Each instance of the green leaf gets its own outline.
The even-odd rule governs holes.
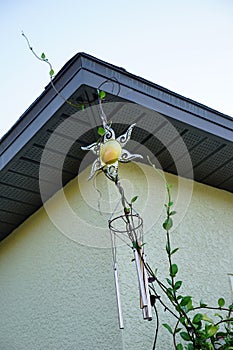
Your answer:
[[[218,313],[215,313],[214,316],[218,317],[222,320],[223,320],[223,316]]]
[[[198,324],[202,319],[202,314],[199,313],[195,315],[193,319],[193,323],[196,324]]]
[[[167,295],[170,299],[171,300],[173,301],[174,299],[174,292],[172,288],[167,288]]]
[[[171,229],[173,225],[173,222],[171,218],[170,217],[166,219],[163,224],[163,228],[167,231]]]
[[[132,242],[133,248],[138,249],[139,247],[138,243],[135,241]]]
[[[173,211],[169,213],[170,216],[174,215],[178,212],[175,211]]]
[[[169,208],[170,207],[175,203],[172,201],[170,201],[168,204]]]
[[[130,212],[130,208],[124,208],[124,210],[125,214],[129,214]]]
[[[184,325],[185,325],[185,320],[186,320],[184,316],[180,318],[180,323]]]
[[[202,322],[201,321],[197,323],[193,323],[194,328],[197,330],[201,330],[202,326]]]
[[[171,277],[175,277],[176,273],[177,275],[178,270],[178,266],[176,264],[172,264],[170,270],[170,275]]]
[[[213,323],[214,323],[212,319],[207,315],[206,314],[202,314],[202,320],[206,322]]]
[[[183,328],[176,328],[175,332],[176,334],[180,332]]]
[[[99,127],[97,131],[100,136],[104,136],[105,132],[105,129],[103,127]]]
[[[192,297],[190,296],[186,296],[184,297],[183,297],[180,303],[181,306],[183,306],[187,305],[190,301]]]
[[[54,75],[54,70],[52,68],[49,73],[51,77]]]
[[[210,325],[207,329],[207,332],[206,333],[208,338],[209,338],[216,334],[217,332],[219,327],[214,325]]]
[[[180,342],[178,345],[177,343],[176,350],[183,350],[183,346]]]
[[[138,196],[134,196],[131,200],[131,204],[135,202],[138,198]]]
[[[85,109],[85,105],[83,104],[81,104],[81,110],[84,111]]]
[[[185,340],[185,341],[189,341],[191,339],[188,333],[186,332],[180,332],[180,334],[181,338]]]
[[[187,350],[194,350],[193,344],[188,344]]]
[[[168,184],[167,182],[166,186],[167,190],[168,190],[172,189],[173,185],[174,184]]]
[[[177,290],[181,287],[182,283],[182,281],[177,281],[174,286],[174,289]]]
[[[190,300],[186,306],[185,305],[186,309],[186,312],[188,312],[192,310],[193,310],[192,300],[190,298]]]
[[[45,60],[46,57],[44,53],[41,54],[41,59]]]
[[[172,335],[173,333],[173,332],[171,328],[168,324],[162,324]]]
[[[220,308],[224,306],[225,305],[225,301],[224,298],[219,298],[218,300],[218,304]]]
[[[99,97],[100,99],[104,99],[106,97],[106,93],[103,91],[99,91]]]
[[[207,306],[206,302],[205,304],[201,298],[200,303],[200,307],[205,308]]]
[[[166,278],[167,281],[169,285],[172,285],[172,281],[168,278]]]
[[[174,248],[176,249],[172,250],[171,255],[178,251],[180,249],[178,248]]]

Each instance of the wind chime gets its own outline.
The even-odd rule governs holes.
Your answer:
[[[130,139],[133,128],[135,124],[130,125],[126,132],[117,138],[115,137],[115,133],[107,119],[102,106],[102,100],[99,96],[100,115],[103,127],[103,135],[101,140],[83,148],[81,150],[92,151],[98,158],[93,162],[90,175],[88,179],[91,179],[99,170],[103,171],[107,178],[115,183],[121,197],[121,203],[123,207],[124,214],[109,220],[109,226],[111,237],[113,257],[113,263],[115,284],[118,312],[119,328],[123,330],[124,326],[118,273],[118,267],[116,255],[116,247],[115,240],[116,236],[120,237],[125,236],[131,243],[131,247],[133,251],[137,274],[140,298],[140,305],[144,320],[152,320],[152,314],[147,274],[143,240],[143,221],[139,214],[133,211],[132,204],[128,202],[125,196],[123,187],[122,187],[118,173],[118,162],[126,163],[136,158],[142,158],[141,154],[132,154],[124,148],[124,147]]]

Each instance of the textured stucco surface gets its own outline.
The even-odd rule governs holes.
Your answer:
[[[43,207],[32,216],[12,234],[0,244],[0,350],[46,349],[51,350],[117,349],[138,350],[152,348],[155,325],[155,321],[150,322],[142,320],[138,299],[137,278],[130,248],[120,241],[117,249],[125,329],[120,331],[118,325],[109,234],[107,227],[107,221],[120,199],[114,185],[101,175],[97,177],[95,186],[87,181],[89,168],[66,186],[64,193],[60,192],[46,204],[47,213]],[[224,296],[229,304],[233,298],[228,275],[233,273],[233,243],[232,220],[233,198],[232,194],[186,180],[177,181],[176,177],[167,174],[167,181],[174,184],[173,195],[178,213],[175,219],[175,229],[172,233],[172,243],[174,247],[179,246],[180,250],[174,258],[175,262],[179,264],[179,278],[185,280],[183,288],[184,293],[193,295],[197,303],[201,298],[210,304],[216,305],[218,296]],[[162,178],[149,166],[132,164],[128,164],[120,168],[121,178],[128,198],[139,194],[135,207],[144,218],[144,225],[147,259],[153,268],[158,268],[158,276],[162,279],[167,270],[164,233],[161,225],[164,215],[165,192]],[[165,329],[160,330],[158,344],[158,350],[167,350],[171,348],[171,340]],[[169,320],[168,313],[160,308],[161,324]]]

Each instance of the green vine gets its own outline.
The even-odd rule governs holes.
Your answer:
[[[65,98],[61,92],[57,90],[56,86],[54,85],[53,80],[55,73],[55,72],[52,65],[46,56],[44,52],[40,55],[37,54],[34,50],[29,41],[29,40],[22,30],[22,35],[25,39],[30,50],[37,59],[45,63],[49,66],[49,72],[50,82],[53,89],[56,93],[56,94],[62,98],[65,103],[72,107],[83,110],[85,109],[85,104],[83,103],[79,103],[77,104],[72,102]]]
[[[192,296],[184,294],[180,294],[180,289],[183,284],[182,280],[177,279],[179,269],[177,264],[173,262],[173,257],[179,248],[172,248],[170,231],[173,225],[173,216],[177,213],[172,209],[173,203],[171,196],[171,190],[172,186],[166,183],[167,197],[168,199],[165,205],[166,211],[166,217],[162,226],[166,233],[166,245],[165,249],[167,254],[168,262],[168,267],[169,277],[166,278],[167,286],[164,285],[156,276],[147,264],[147,270],[149,275],[160,288],[172,307],[165,306],[166,308],[176,320],[176,324],[173,328],[167,324],[162,324],[171,335],[173,340],[174,349],[179,350],[213,350],[217,349],[224,350],[233,350],[233,303],[226,308],[224,298],[219,298],[217,302],[217,306],[209,306],[201,300],[199,306],[194,306]],[[207,315],[208,311],[215,311],[214,318]],[[154,285],[150,288],[154,293],[157,289]],[[154,295],[156,299],[161,299],[157,292]],[[150,161],[150,163],[156,171],[155,167]],[[155,341],[153,348],[155,350]]]

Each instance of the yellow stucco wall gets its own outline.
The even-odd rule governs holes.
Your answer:
[[[67,185],[64,191],[58,193],[5,240],[0,245],[0,350],[48,349],[53,350],[94,349],[98,350],[125,349],[148,349],[152,348],[155,322],[143,321],[138,306],[137,278],[130,248],[120,241],[117,249],[125,330],[119,331],[118,326],[109,232],[107,226],[107,222],[119,200],[119,196],[113,184],[102,175],[98,175],[95,184],[87,181],[89,168]],[[179,246],[181,250],[174,257],[174,261],[180,266],[179,278],[184,280],[183,293],[193,295],[197,302],[202,298],[208,303],[216,305],[218,296],[224,296],[229,304],[233,300],[228,274],[233,272],[233,261],[232,257],[233,245],[232,222],[233,195],[229,193],[187,180],[178,179],[171,175],[166,175],[168,182],[175,184],[172,192],[178,214],[174,217],[175,229],[172,233],[172,243],[174,247]],[[167,270],[164,230],[160,227],[164,217],[165,190],[162,178],[150,166],[129,163],[120,167],[122,182],[128,199],[138,194],[139,198],[134,206],[144,219],[144,225],[147,259],[153,268],[158,268],[158,276],[162,279]],[[161,329],[158,342],[158,350],[169,350],[171,341],[166,331]],[[160,307],[161,323],[167,322],[168,315]],[[117,208],[116,215],[121,211]]]

